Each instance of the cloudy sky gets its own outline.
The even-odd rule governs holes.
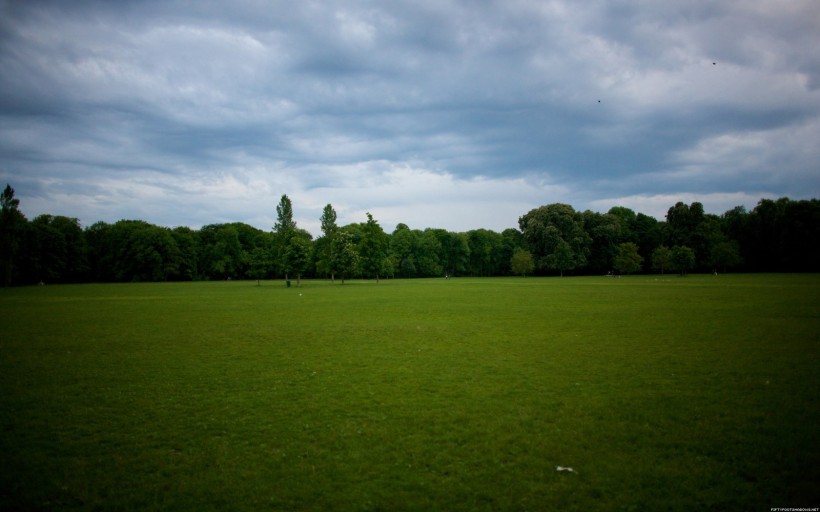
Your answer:
[[[603,212],[618,204],[660,218],[676,201],[702,201],[707,212],[719,214],[739,204],[751,209],[763,197],[820,198],[820,3],[816,0],[623,0],[574,2],[569,0],[221,1],[0,1],[0,186],[11,183],[28,218],[44,213],[77,217],[85,227],[99,220],[139,219],[170,227],[241,221],[269,231],[282,193],[291,197],[297,224],[318,236],[321,209],[331,202],[342,224],[364,221],[369,210],[389,233],[400,221],[414,228],[438,227],[456,231],[515,228],[519,217],[534,207],[555,202]]]

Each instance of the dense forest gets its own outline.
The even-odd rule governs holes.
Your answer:
[[[820,268],[820,200],[762,199],[751,212],[739,206],[720,215],[706,214],[698,201],[688,205],[680,202],[669,208],[664,222],[624,207],[614,207],[607,212],[577,211],[568,204],[553,203],[529,211],[519,218],[519,229],[507,229],[500,233],[485,229],[457,232],[431,228],[419,230],[400,223],[392,233],[387,234],[369,212],[365,221],[338,227],[334,208],[328,203],[321,216],[322,235],[315,239],[293,221],[291,200],[284,194],[276,208],[278,221],[271,231],[264,231],[243,223],[211,224],[196,230],[185,227],[166,228],[138,220],[122,220],[112,224],[98,222],[84,229],[76,218],[43,214],[29,221],[21,212],[12,187],[4,188],[0,217],[0,266],[4,285],[55,283],[304,278],[400,278],[446,276],[559,275],[689,272],[817,272]]]

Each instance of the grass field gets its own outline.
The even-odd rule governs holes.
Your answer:
[[[248,282],[51,286],[0,290],[0,510],[637,510],[768,510],[772,507],[820,506],[820,373],[820,275],[695,275],[685,278],[665,276],[419,280],[335,283],[311,281],[296,289],[274,282]],[[576,472],[556,472],[558,466],[571,466]]]

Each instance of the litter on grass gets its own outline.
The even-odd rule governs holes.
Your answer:
[[[566,467],[558,465],[557,467],[556,465],[556,471],[561,472],[565,472],[578,473],[571,467]]]

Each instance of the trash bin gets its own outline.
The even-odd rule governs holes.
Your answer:
[[[291,282],[290,280],[286,280],[286,285],[288,288],[291,287]]]

